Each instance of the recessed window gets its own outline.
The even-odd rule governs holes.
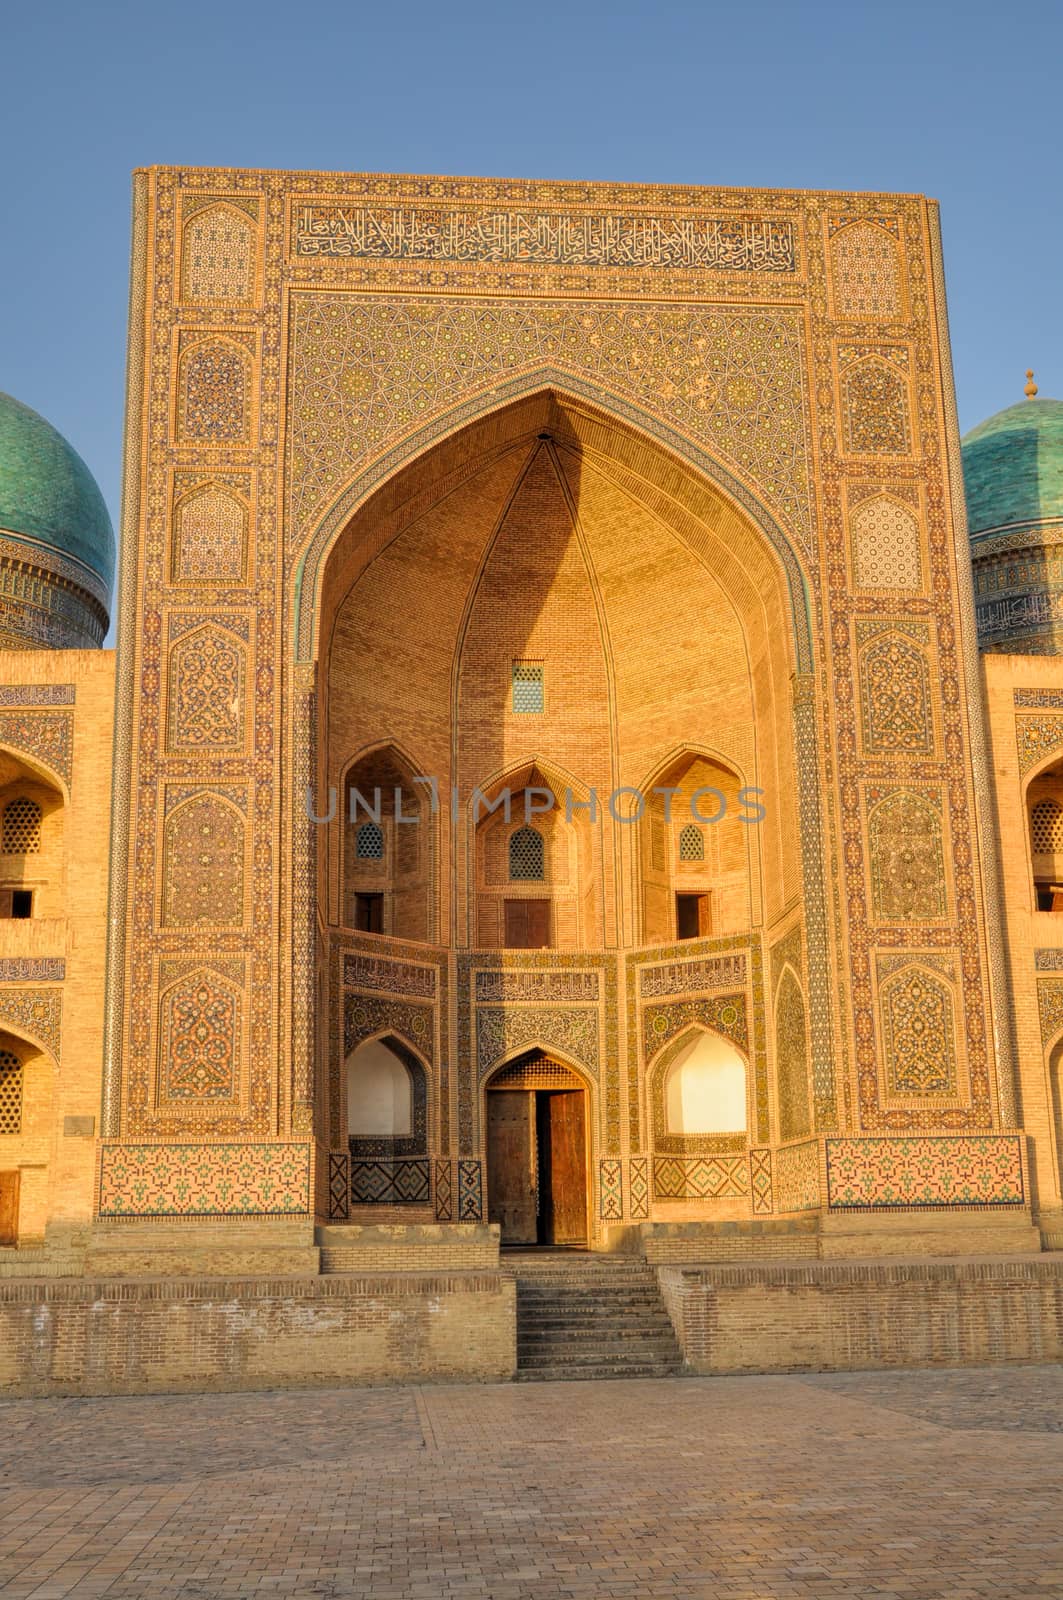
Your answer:
[[[357,931],[379,933],[383,932],[383,913],[384,897],[382,893],[360,893],[355,896],[354,915],[354,924]]]
[[[1046,798],[1036,803],[1032,808],[1030,821],[1032,846],[1034,854],[1048,854],[1063,853],[1063,807],[1054,798]]]
[[[29,797],[18,797],[8,802],[3,811],[0,845],[3,854],[24,854],[39,853],[41,845],[41,828],[42,814],[41,807]]]
[[[519,829],[511,835],[509,843],[509,876],[512,881],[543,881],[545,877],[545,842],[543,836],[538,830],[527,826]]]
[[[2,889],[0,893],[0,918],[29,919],[33,913],[33,891],[25,889]]]
[[[366,822],[358,830],[356,838],[356,857],[361,860],[382,860],[384,856],[384,836],[382,828],[376,823]]]
[[[694,824],[689,824],[682,829],[679,838],[679,858],[681,862],[703,862],[705,857],[704,837],[701,829]]]
[[[23,1071],[21,1061],[11,1052],[4,1050],[0,1052],[0,1135],[20,1134],[21,1128],[23,1081]]]
[[[678,940],[694,939],[707,936],[711,933],[710,898],[708,894],[684,894],[676,894],[676,931]]]
[[[535,714],[544,712],[544,668],[542,662],[517,661],[512,664],[512,709],[515,714]]]

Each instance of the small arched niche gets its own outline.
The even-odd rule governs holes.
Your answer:
[[[1031,873],[1037,910],[1059,913],[1063,912],[1063,761],[1057,761],[1038,774],[1029,785],[1026,799]]]
[[[347,1059],[348,1134],[354,1138],[386,1139],[409,1137],[413,1131],[413,1084],[408,1066],[392,1046],[381,1039],[374,1039],[357,1048]]]
[[[349,767],[344,781],[342,814],[344,923],[360,932],[384,934],[423,942],[431,937],[432,908],[433,820],[424,788],[414,783],[414,771],[394,747],[389,745],[370,752]]]
[[[0,749],[0,920],[61,917],[65,910],[63,881],[65,804],[61,790],[11,752]]]
[[[349,1053],[345,1065],[349,1161],[351,1205],[426,1205],[431,1197],[427,1153],[427,1076],[423,1065],[411,1049],[393,1035],[366,1040]]]
[[[722,763],[694,752],[684,752],[642,787],[646,800],[640,824],[643,940],[660,943],[742,932],[749,928],[752,900],[750,849],[757,831],[750,823],[756,813],[743,796],[742,779]]]
[[[666,1070],[663,1092],[666,1130],[670,1135],[746,1134],[748,1125],[746,1063],[736,1048],[720,1035],[699,1029],[680,1046]]]

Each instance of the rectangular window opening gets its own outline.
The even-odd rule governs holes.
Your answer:
[[[33,891],[25,889],[0,889],[0,918],[31,919],[33,914]]]
[[[1036,883],[1037,910],[1052,913],[1063,913],[1063,885],[1044,883]]]
[[[522,661],[513,661],[512,666],[512,711],[516,714],[541,714],[544,710],[544,667],[542,662]]]
[[[357,931],[379,933],[384,931],[383,921],[384,897],[382,893],[357,893],[355,897],[355,908],[354,925]]]
[[[710,898],[708,894],[681,893],[676,895],[676,926],[678,940],[694,939],[708,936],[711,932]]]

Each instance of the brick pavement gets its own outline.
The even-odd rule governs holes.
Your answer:
[[[164,1397],[17,1401],[0,1404],[0,1593],[12,1599],[105,1596],[110,1600],[212,1600],[233,1596],[454,1600],[613,1600],[668,1596],[728,1600],[974,1600],[1063,1595],[1063,1368],[1014,1367],[951,1371]]]

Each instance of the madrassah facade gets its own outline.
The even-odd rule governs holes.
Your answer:
[[[704,1309],[782,1278],[832,1316],[840,1270],[897,1358],[941,1359],[908,1326],[963,1304],[1063,1331],[1063,882],[1063,403],[1029,393],[959,442],[937,207],[925,197],[155,168],[135,175],[121,568],[101,495],[77,454],[44,420],[9,397],[0,402],[0,1303],[20,1365],[5,1381],[121,1387],[133,1361],[122,1319],[178,1316],[182,1356],[167,1346],[169,1384],[224,1381],[199,1350],[220,1284],[274,1352],[241,1380],[512,1371],[515,1273],[536,1246],[574,1246],[570,1260],[655,1273],[688,1364],[716,1370]],[[342,1356],[308,1352],[307,1308],[346,1321]],[[32,1359],[22,1335],[44,1306],[58,1334]],[[777,1310],[778,1348],[746,1363],[779,1366],[794,1329]],[[950,1360],[987,1353],[963,1332]],[[116,609],[118,652],[102,648]]]

